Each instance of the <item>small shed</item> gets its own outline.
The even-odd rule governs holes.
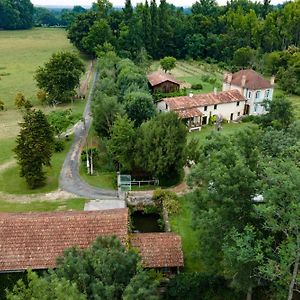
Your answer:
[[[167,73],[165,73],[161,71],[157,71],[147,75],[149,86],[152,92],[155,93],[159,92],[164,93],[169,93],[177,91],[180,89],[180,84],[174,77]]]

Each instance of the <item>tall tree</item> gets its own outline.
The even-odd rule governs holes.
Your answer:
[[[149,121],[143,124],[140,128],[136,145],[136,164],[141,167],[146,171],[155,176],[161,178],[171,178],[180,173],[186,161],[185,151],[187,132],[185,125],[179,119],[177,114],[172,112],[173,113],[160,114]]]
[[[118,115],[111,129],[111,138],[108,143],[108,148],[114,159],[119,165],[123,169],[129,171],[133,168],[134,160],[135,153],[134,148],[136,135],[136,131],[134,127],[134,123],[126,116],[123,117]]]
[[[49,103],[56,103],[67,102],[71,100],[75,95],[75,89],[79,84],[81,75],[84,71],[84,65],[80,59],[79,59],[78,55],[70,52],[59,52],[53,54],[50,59],[43,67],[39,67],[36,73],[35,78],[37,82],[38,87],[46,92],[46,98]]]
[[[151,40],[151,45],[149,49],[147,49],[153,58],[157,58],[159,57],[158,54],[157,49],[158,51],[158,35],[159,27],[158,14],[158,10],[157,5],[155,0],[151,0],[150,8],[151,24],[150,26],[151,32],[150,36]]]
[[[45,173],[43,170],[43,166],[50,166],[51,158],[53,151],[54,138],[52,130],[45,116],[41,110],[36,111],[31,109],[27,109],[23,117],[24,118],[24,122],[20,124],[21,129],[16,141],[17,145],[14,150],[17,156],[18,162],[20,166],[20,176],[25,177],[26,181],[30,188],[36,188],[45,184],[46,178]]]
[[[141,291],[145,291],[140,295],[148,295],[152,300],[157,299],[153,297],[156,293],[155,289],[149,282],[148,276],[142,276],[141,272],[138,268],[138,264],[140,259],[136,252],[132,249],[126,249],[116,237],[98,237],[96,241],[87,249],[72,248],[65,251],[64,255],[58,259],[58,267],[55,271],[59,278],[64,278],[76,284],[80,292],[86,294],[88,299],[101,299],[105,300],[118,299],[123,299],[123,295],[131,295],[130,291],[135,288],[136,292]],[[137,297],[129,299],[142,299],[141,297]]]

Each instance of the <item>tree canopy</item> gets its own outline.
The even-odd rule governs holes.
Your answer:
[[[30,188],[35,188],[45,184],[46,178],[43,166],[51,166],[51,156],[53,152],[53,147],[54,141],[53,132],[49,123],[48,122],[46,117],[42,111],[28,108],[25,112],[23,118],[24,118],[24,122],[20,124],[21,129],[16,141],[17,145],[14,150],[17,156],[17,159],[20,166],[20,176],[25,177],[26,181]]]
[[[37,86],[41,89],[45,91],[46,95],[46,101],[49,103],[64,103],[70,101],[75,95],[75,88],[79,85],[81,76],[84,71],[84,65],[77,55],[73,53],[67,52],[59,52],[53,54],[50,59],[43,67],[39,67],[35,74],[35,78],[37,82]]]

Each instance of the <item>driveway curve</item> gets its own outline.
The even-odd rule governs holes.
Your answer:
[[[109,190],[93,187],[88,184],[82,180],[79,174],[79,162],[82,148],[84,147],[87,136],[92,122],[91,109],[91,102],[96,81],[98,80],[99,74],[97,70],[96,71],[92,84],[92,85],[87,101],[85,109],[83,113],[83,121],[75,127],[74,134],[74,140],[70,150],[66,157],[60,174],[60,178],[59,183],[62,190],[69,192],[84,198],[111,201],[111,205],[112,204],[123,200],[119,200],[118,195],[116,191]]]

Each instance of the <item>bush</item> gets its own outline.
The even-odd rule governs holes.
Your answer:
[[[167,93],[157,92],[153,95],[154,100],[157,101],[163,98],[176,97],[182,96],[186,96],[187,95],[187,91],[186,88],[184,88],[177,91],[171,93]]]
[[[242,117],[242,119],[241,119],[243,123],[254,122],[254,123],[258,123],[258,121],[260,118],[259,116],[249,115]]]
[[[201,299],[206,300],[221,299],[225,300],[226,299],[230,300],[239,299],[240,295],[235,295],[233,291],[227,287],[227,282],[223,277],[219,276],[211,275],[204,273],[193,272],[195,273],[182,273],[172,278],[168,284],[165,296],[165,299],[181,300],[182,299],[188,300]]]
[[[190,87],[195,90],[199,90],[203,89],[203,87],[201,83],[196,83],[198,84],[194,84]]]
[[[156,205],[156,206],[165,208],[169,214],[176,214],[179,212],[180,204],[179,206],[178,196],[173,192],[166,190],[158,189],[154,191],[153,196],[153,200]]]
[[[54,151],[57,152],[62,152],[64,150],[65,146],[65,145],[64,141],[60,139],[56,139],[54,145]]]

